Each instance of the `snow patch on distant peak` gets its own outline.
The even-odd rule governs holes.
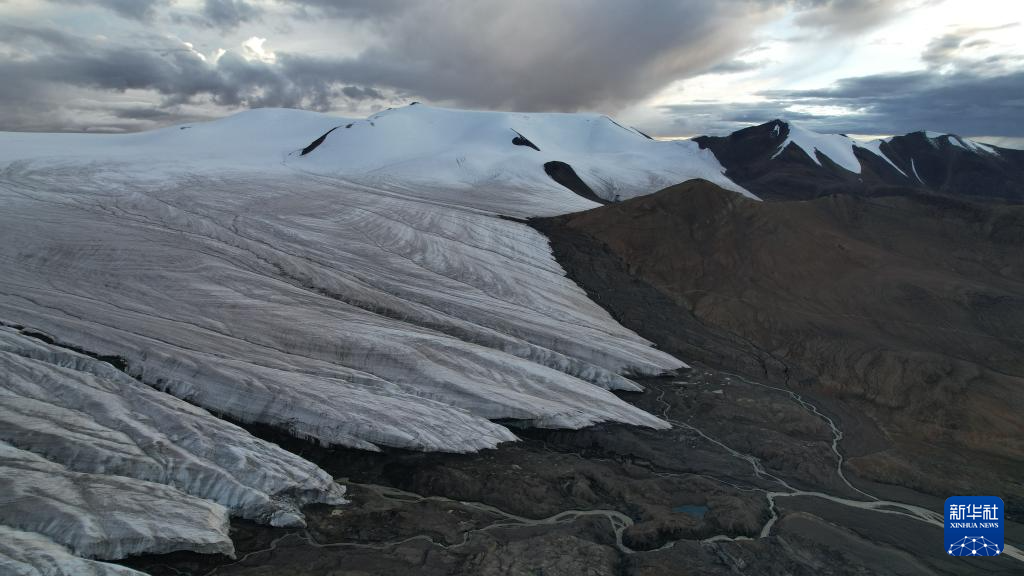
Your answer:
[[[950,144],[957,147],[976,153],[983,152],[994,155],[998,155],[998,153],[994,147],[977,142],[970,139],[964,138],[954,135],[948,135],[947,137]]]
[[[918,180],[920,183],[926,185],[926,184],[920,176],[917,171],[915,162],[913,158],[911,158],[911,165],[912,171],[914,175]]]
[[[923,131],[923,133],[932,145],[938,148],[940,142],[944,139],[951,145],[976,153],[984,152],[989,154],[998,155],[998,151],[992,146],[980,143],[976,141],[953,134],[930,131]]]
[[[893,162],[881,149],[881,145],[888,142],[891,139],[877,139],[867,142],[856,142],[855,145],[869,151],[883,159],[896,170],[905,177],[909,176]]]
[[[796,145],[804,151],[812,161],[821,166],[821,163],[817,156],[818,151],[843,168],[853,173],[861,174],[861,166],[854,153],[854,141],[847,136],[835,134],[821,134],[801,127],[791,122],[782,122],[788,125],[789,130],[787,138],[779,147],[772,159],[780,155],[784,149],[792,143]]]

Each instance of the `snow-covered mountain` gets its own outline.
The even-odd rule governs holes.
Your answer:
[[[727,169],[728,176],[754,193],[769,199],[805,199],[832,193],[869,193],[880,188],[891,189],[896,187],[971,197],[1024,202],[1024,152],[996,147],[951,134],[932,132],[921,132],[871,141],[859,141],[841,134],[821,134],[784,120],[775,121],[741,130],[725,137],[700,137],[695,139],[703,148],[710,149]]]
[[[690,142],[659,142],[603,116],[588,114],[526,114],[449,110],[416,105],[377,114],[361,121],[346,122],[330,132],[319,145],[310,148],[301,161],[289,160],[293,167],[319,173],[342,174],[383,187],[416,185],[460,191],[487,189],[542,189],[550,186],[551,163],[567,165],[598,198],[607,201],[635,197],[687,179],[702,178],[742,193],[746,192],[721,174],[724,170],[713,155]],[[496,200],[492,193],[482,190],[483,201],[490,207]],[[525,206],[524,214],[534,214],[535,208]]]
[[[231,552],[226,520],[228,513],[275,525],[299,525],[304,502],[341,502],[343,490],[317,467],[209,414],[273,426],[322,443],[374,450],[381,446],[460,452],[473,451],[516,439],[501,420],[542,427],[576,428],[607,421],[661,428],[667,423],[619,399],[610,391],[639,389],[629,376],[656,375],[685,366],[616,322],[565,276],[543,236],[516,219],[596,207],[582,192],[603,199],[627,198],[699,176],[746,195],[726,177],[714,156],[690,142],[656,142],[599,115],[467,113],[416,105],[354,120],[291,110],[254,110],[222,120],[129,135],[0,133],[0,392],[4,397],[0,420],[0,525],[32,549],[18,552],[0,546],[0,563],[31,563],[63,547],[80,556],[103,558],[176,549]],[[53,560],[78,567],[72,556]]]

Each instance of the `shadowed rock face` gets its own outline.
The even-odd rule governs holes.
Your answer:
[[[747,200],[704,181],[690,181],[648,196],[588,211],[540,221],[541,230],[562,230],[551,235],[556,254],[570,273],[619,318],[670,352],[684,350],[666,327],[675,320],[681,331],[704,332],[703,347],[686,344],[688,358],[734,366],[827,395],[866,412],[884,429],[890,447],[864,447],[849,465],[864,477],[938,494],[985,490],[1002,494],[1019,509],[1024,494],[1007,480],[1024,455],[1019,429],[1024,381],[1024,258],[1024,208],[981,205],[900,189],[897,195],[868,198],[840,195],[803,202],[761,203]],[[640,298],[637,309],[624,294],[654,289],[665,299],[659,308],[655,297]],[[625,273],[579,277],[576,272],[618,265]],[[560,250],[565,238],[575,238],[575,247],[589,243],[593,250]],[[858,445],[856,435],[848,435],[843,444]]]
[[[559,161],[551,161],[544,164],[544,170],[554,181],[581,196],[591,201],[603,204],[608,202],[597,195],[577,174],[570,164]]]
[[[513,144],[517,146],[524,146],[532,148],[537,151],[540,151],[540,148],[535,145],[534,143],[518,132],[513,129],[512,131],[516,134],[512,141]]]
[[[300,155],[304,156],[310,153],[320,146],[332,132],[339,127],[332,128],[302,149]],[[352,124],[348,124],[345,128],[349,128]]]
[[[875,196],[893,195],[895,186],[933,192],[1016,203],[1024,202],[1024,152],[991,146],[975,148],[972,142],[955,136],[918,132],[891,138],[879,144],[877,150],[883,157],[864,147],[854,146],[851,150],[862,168],[859,174],[846,170],[820,151],[816,153],[817,163],[803,150],[793,144],[779,151],[792,130],[787,122],[775,121],[741,130],[724,137],[703,136],[693,139],[703,148],[711,150],[726,169],[727,176],[760,197],[769,200],[809,199],[840,193]]]
[[[990,147],[991,151],[966,149],[962,139],[949,135],[930,138],[922,131],[894,138],[881,146],[887,155],[920,185],[929,190],[981,199],[991,199],[1017,203],[1024,202],[1024,151],[994,147]]]

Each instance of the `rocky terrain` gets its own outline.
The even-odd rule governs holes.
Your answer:
[[[734,365],[746,373],[826,398],[836,414],[867,415],[844,440],[849,469],[874,482],[940,495],[970,491],[1003,494],[1008,506],[1020,513],[1024,496],[1019,480],[1024,457],[1019,418],[1024,402],[1019,391],[1024,383],[1024,261],[1019,257],[1024,240],[1024,210],[908,192],[886,197],[829,196],[808,202],[752,202],[704,182],[691,181],[636,200],[538,223],[552,238],[557,255],[593,297],[624,322],[669,351],[716,365]],[[645,294],[644,306],[634,306],[630,294]],[[686,329],[687,338],[678,337],[673,325]]]
[[[440,455],[391,450],[381,453],[321,448],[264,428],[253,431],[337,473],[345,472],[351,505],[306,507],[307,529],[272,529],[237,520],[231,526],[237,557],[181,553],[128,559],[125,564],[154,575],[203,574],[496,574],[639,575],[680,574],[1014,574],[1020,561],[1006,556],[983,563],[945,557],[934,544],[941,541],[941,521],[933,518],[942,500],[917,493],[920,505],[875,500],[860,479],[840,476],[832,443],[836,430],[817,412],[817,400],[711,369],[698,368],[679,378],[644,380],[645,392],[624,395],[629,401],[671,420],[676,427],[666,432],[619,425],[602,425],[579,431],[521,430],[522,441],[473,455]],[[1020,535],[1024,526],[1009,525]]]
[[[703,148],[711,150],[725,167],[730,178],[762,198],[787,200],[810,199],[837,193],[889,196],[913,189],[915,193],[928,192],[956,195],[964,198],[1020,204],[1024,201],[1024,152],[985,144],[952,134],[924,131],[867,142],[854,140],[840,134],[819,134],[782,120],[773,121],[743,129],[726,136],[703,136],[693,139]]]

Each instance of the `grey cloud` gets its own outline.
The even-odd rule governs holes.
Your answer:
[[[660,0],[640,3],[578,0],[553,3],[535,0],[512,2],[436,2],[415,4],[395,15],[379,30],[383,41],[354,59],[342,61],[295,56],[290,63],[330,76],[343,76],[359,83],[388,87],[400,92],[414,93],[426,99],[476,107],[534,110],[573,110],[598,107],[615,107],[642,98],[675,80],[701,72],[717,62],[725,61],[750,44],[753,30],[768,17],[762,3],[733,0],[718,2]]]
[[[818,118],[810,114],[788,112],[784,103],[768,101],[752,103],[734,103],[704,102],[661,106],[660,110],[668,120],[659,126],[639,127],[649,133],[659,136],[693,136],[705,134],[714,135],[724,135],[745,127],[766,122],[776,118],[783,118],[808,124]]]
[[[715,65],[704,72],[707,74],[731,74],[745,72],[760,69],[767,65],[768,61],[755,61],[755,62],[739,60],[731,60]]]
[[[991,41],[976,36],[981,33],[1020,26],[1016,22],[1002,26],[986,28],[966,28],[947,33],[934,39],[928,44],[921,57],[926,64],[932,67],[940,67],[948,64],[969,65],[977,69],[977,65],[996,64],[1000,62],[987,61],[968,61],[963,54],[962,50],[991,44]]]
[[[650,0],[642,3],[605,0],[434,1],[409,3],[398,0],[298,0],[290,13],[301,17],[338,19],[339,34],[353,26],[372,31],[375,41],[355,57],[341,58],[322,51],[311,54],[276,51],[276,62],[249,61],[230,51],[213,64],[156,33],[141,34],[120,44],[64,34],[46,28],[23,33],[45,47],[16,62],[0,62],[0,70],[18,95],[35,94],[57,100],[55,87],[120,92],[139,89],[157,94],[160,106],[171,107],[203,101],[222,107],[263,106],[298,106],[324,110],[349,102],[389,104],[397,99],[414,99],[475,108],[572,111],[584,109],[613,112],[644,98],[675,81],[706,72],[734,73],[758,66],[735,59],[756,45],[758,27],[779,16],[779,5],[798,6],[803,24],[851,29],[879,21],[887,10],[865,0],[848,2],[765,0]],[[180,22],[228,29],[260,17],[260,5],[244,0],[207,0],[198,13],[178,16]],[[19,102],[19,115],[33,109],[31,99],[14,95],[0,109],[0,123],[11,121],[14,100]],[[144,0],[130,3],[140,19],[171,0]],[[42,113],[35,119],[18,118],[18,125],[55,127],[51,115]],[[91,0],[93,4],[124,10],[128,0]],[[846,22],[855,6],[868,11],[856,26]],[[90,0],[58,0],[86,4]]]
[[[707,72],[722,74],[747,71],[765,64],[739,61],[734,58],[752,47],[757,27],[778,15],[779,5],[797,7],[802,24],[850,34],[878,25],[896,14],[904,2],[892,0],[717,0],[651,0],[643,2],[622,2],[610,0],[538,0],[458,2],[443,0],[428,3],[304,0],[300,4],[336,17],[370,20],[382,41],[354,59],[342,60],[294,55],[287,63],[295,69],[314,70],[322,77],[337,77],[367,85],[387,87],[399,93],[460,106],[528,110],[561,110],[600,109],[612,111],[646,97],[677,80]]]
[[[298,16],[305,18],[329,17],[356,20],[384,20],[395,16],[410,6],[409,2],[402,0],[279,0],[284,4],[295,9]]]
[[[244,0],[206,0],[198,14],[174,15],[175,19],[181,22],[189,22],[199,25],[227,29],[237,28],[241,24],[259,19],[264,12],[261,8]]]
[[[836,123],[849,123],[848,129],[872,130],[879,134],[894,131],[904,132],[922,129],[931,129],[969,135],[1020,136],[1024,125],[1024,103],[1020,96],[1024,91],[1024,70],[996,76],[981,75],[973,72],[945,74],[926,71],[903,74],[876,75],[842,80],[830,89],[766,93],[771,98],[780,102],[819,105],[836,105],[863,112],[856,118],[848,120],[837,118]]]
[[[876,27],[898,14],[907,2],[892,0],[803,0],[796,3],[801,10],[795,21],[798,26],[811,30],[816,37],[827,37],[837,35],[854,35]]]
[[[122,93],[129,90],[148,91],[160,96],[159,109],[169,109],[203,99],[222,107],[298,107],[326,111],[336,99],[366,100],[383,96],[379,91],[350,83],[340,84],[336,78],[306,77],[300,74],[291,79],[286,66],[246,59],[230,50],[215,62],[209,62],[181,45],[161,37],[150,38],[147,48],[135,48],[107,41],[81,37],[49,29],[36,29],[0,25],[0,37],[30,43],[35,47],[34,58],[0,61],[0,76],[9,79],[0,86],[0,127],[36,130],[67,129],[48,111],[57,108],[76,89]],[[160,115],[112,109],[114,117],[155,120]]]
[[[171,0],[48,0],[51,2],[76,5],[93,5],[111,10],[123,17],[142,21],[151,20],[156,13],[158,8],[167,6],[171,4]]]
[[[381,100],[386,97],[379,91],[372,88],[353,86],[346,86],[341,89],[341,93],[354,100],[367,100],[365,99]]]
[[[111,111],[113,116],[120,119],[135,120],[176,122],[182,120],[182,114],[176,110],[168,110],[149,107],[130,106],[128,107],[116,107]]]
[[[932,66],[944,64],[948,62],[966,40],[967,36],[959,32],[957,33],[949,33],[934,39],[929,43],[922,55],[922,60]]]
[[[672,82],[729,60],[752,43],[752,32],[772,15],[771,2],[732,0],[709,3],[699,0],[653,0],[639,4],[606,0],[570,0],[554,3],[542,0],[458,2],[450,0],[416,3],[365,0],[334,3],[304,0],[304,7],[332,17],[368,20],[379,40],[356,57],[346,59],[278,51],[276,64],[249,61],[228,53],[215,64],[207,64],[188,51],[160,53],[181,48],[159,39],[144,40],[159,50],[139,50],[142,40],[134,40],[131,46],[118,46],[79,39],[81,47],[68,47],[66,37],[50,39],[49,51],[19,63],[6,63],[13,82],[71,84],[101,90],[143,89],[158,92],[169,106],[205,96],[220,106],[303,106],[326,110],[336,99],[367,100],[388,94],[470,107],[539,110],[611,109],[634,102]],[[255,17],[238,2],[207,2],[206,19],[229,26],[243,18]]]

